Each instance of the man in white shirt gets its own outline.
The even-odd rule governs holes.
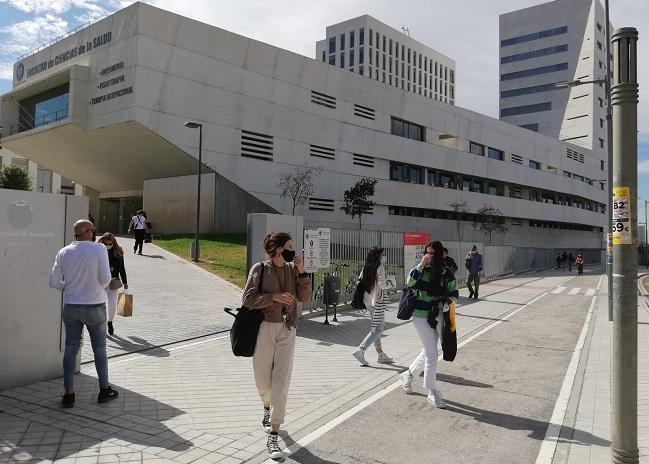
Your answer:
[[[65,351],[63,361],[65,392],[61,403],[64,408],[74,407],[75,396],[74,389],[74,377],[77,357],[84,325],[86,326],[90,336],[100,388],[98,403],[105,403],[118,397],[118,392],[111,388],[108,382],[108,365],[106,349],[106,289],[111,279],[107,250],[103,244],[91,242],[95,229],[91,221],[79,220],[73,225],[76,241],[58,251],[49,279],[49,286],[63,291],[64,300],[63,319],[66,331]]]
[[[138,254],[142,256],[142,249],[145,238],[147,228],[146,223],[146,218],[145,214],[143,210],[138,210],[135,216],[133,216],[129,225],[128,233],[134,232],[135,238],[134,253],[136,253],[139,246],[139,250]]]

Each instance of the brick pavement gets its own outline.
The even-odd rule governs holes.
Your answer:
[[[150,349],[152,347],[222,331],[228,329],[232,321],[231,317],[223,312],[224,306],[239,306],[241,299],[241,289],[152,244],[145,244],[142,257],[132,253],[134,239],[119,237],[118,241],[125,251],[125,263],[129,285],[128,292],[134,294],[134,316],[129,318],[115,316],[115,336],[108,338],[107,349],[109,356]],[[92,361],[93,356],[87,331],[84,331],[84,346],[82,350],[82,362]],[[164,355],[164,350],[151,350],[146,353],[152,356]]]
[[[260,426],[260,403],[254,385],[250,359],[235,358],[230,351],[227,338],[214,337],[186,347],[169,347],[159,350],[156,356],[136,355],[110,360],[110,379],[120,392],[120,399],[105,405],[96,404],[97,385],[93,365],[85,365],[77,379],[77,405],[72,410],[61,410],[58,405],[62,381],[58,379],[0,393],[0,462],[62,462],[66,463],[133,462],[221,463],[260,462],[265,458],[265,435]],[[358,312],[343,313],[339,325],[325,326],[318,320],[304,320],[300,322],[286,428],[294,440],[300,438],[394,381],[397,375],[418,353],[420,346],[411,324],[396,320],[392,304],[384,341],[385,350],[396,359],[396,365],[362,368],[351,357],[352,348],[358,344],[370,326],[366,315]],[[510,279],[511,290],[485,284],[480,294],[492,301],[469,302],[458,309],[460,337],[466,337],[543,291],[559,285],[566,279],[565,275],[540,279],[536,276]],[[542,287],[534,290],[526,289],[525,284]]]

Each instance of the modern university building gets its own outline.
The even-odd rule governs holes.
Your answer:
[[[130,206],[141,200],[157,232],[186,232],[193,231],[199,132],[183,126],[188,120],[202,124],[203,192],[202,196],[202,231],[245,231],[247,212],[276,212],[291,215],[292,201],[281,197],[277,186],[280,176],[292,173],[298,165],[322,168],[314,184],[313,196],[295,212],[304,216],[305,226],[357,227],[357,221],[340,211],[344,192],[364,176],[377,178],[375,205],[363,219],[364,228],[397,231],[429,231],[444,241],[456,239],[456,215],[451,204],[465,202],[470,214],[487,205],[501,210],[508,232],[494,237],[493,243],[554,248],[600,248],[605,218],[606,193],[595,180],[607,177],[593,151],[452,105],[455,95],[455,62],[414,44],[401,33],[400,48],[395,46],[399,32],[372,25],[373,45],[369,45],[369,27],[351,22],[347,31],[334,27],[336,40],[355,34],[355,57],[374,55],[374,67],[379,43],[380,75],[370,75],[368,62],[362,74],[340,64],[339,44],[331,66],[328,47],[314,59],[296,54],[138,2],[14,64],[14,89],[1,97],[1,125],[12,130],[1,140],[10,150],[83,185],[101,229],[125,232],[120,216],[128,216]],[[64,107],[66,116],[35,125],[38,110],[55,113]],[[463,218],[465,240],[485,240],[470,226],[471,214]],[[577,174],[580,180],[563,175],[565,171]],[[363,17],[362,24],[375,24],[371,18]],[[383,82],[384,53],[387,81]],[[445,78],[439,77],[439,69],[446,69]],[[390,59],[394,65],[390,85]]]

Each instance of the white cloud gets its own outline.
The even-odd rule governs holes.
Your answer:
[[[638,161],[638,174],[649,174],[649,160]]]
[[[12,62],[0,62],[0,79],[9,80],[13,79],[13,67],[14,63]]]
[[[65,33],[69,28],[67,21],[61,17],[51,14],[46,14],[31,19],[11,24],[0,29],[0,33],[6,34],[7,38],[3,40],[4,54],[19,54],[27,52]]]

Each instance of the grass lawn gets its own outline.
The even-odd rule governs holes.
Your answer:
[[[246,234],[202,234],[200,241],[200,266],[212,273],[242,288],[245,284],[247,276],[246,271],[246,253],[247,249]],[[190,245],[195,235],[156,235],[154,243],[168,251],[188,260],[190,259]]]

